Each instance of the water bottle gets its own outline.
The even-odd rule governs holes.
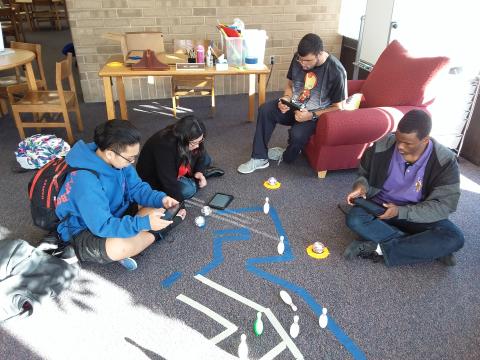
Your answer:
[[[198,45],[196,48],[196,62],[199,63],[203,63],[205,62],[205,58],[204,47],[202,45]]]
[[[213,65],[213,60],[211,48],[209,45],[207,52],[206,63],[207,67],[212,67]]]

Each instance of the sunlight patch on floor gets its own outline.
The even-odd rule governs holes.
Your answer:
[[[91,359],[93,353],[97,359],[135,359],[163,357],[169,359],[233,359],[236,358],[217,347],[201,334],[188,326],[182,321],[151,310],[144,305],[135,301],[126,290],[94,273],[83,270],[71,289],[64,292],[58,301],[47,301],[40,307],[35,308],[31,317],[4,325],[7,331],[26,346],[41,357],[55,360],[74,359]]]
[[[472,180],[463,175],[460,175],[460,186],[461,190],[464,190],[475,193],[480,194],[480,184],[475,182]]]
[[[10,230],[7,228],[0,225],[0,240],[2,240],[6,238],[10,233]]]
[[[150,103],[154,105],[146,104],[141,104],[137,106],[139,107],[135,107],[131,110],[138,112],[159,114],[170,117],[173,117],[173,108],[171,107],[162,105],[157,102],[153,101],[154,102]],[[192,109],[179,106],[176,107],[177,116],[189,113],[193,113]]]

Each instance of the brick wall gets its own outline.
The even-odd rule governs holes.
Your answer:
[[[299,40],[305,33],[314,32],[322,37],[327,51],[339,56],[341,41],[341,36],[337,34],[338,18],[341,0],[153,0],[67,0],[70,24],[78,62],[83,93],[85,102],[94,102],[103,101],[103,84],[97,72],[111,55],[120,53],[120,45],[114,41],[101,38],[105,32],[156,31],[164,32],[166,51],[172,51],[174,39],[208,39],[219,40],[220,36],[215,26],[218,20],[229,25],[236,16],[243,20],[247,28],[265,29],[268,37],[265,55],[265,64],[273,54],[276,62],[268,87],[268,91],[281,90],[285,83],[285,78],[292,55],[296,49]],[[125,78],[125,83],[127,99],[150,99],[170,97],[170,78],[157,77],[153,86],[148,84],[145,78]],[[216,94],[226,94],[247,93],[248,77],[236,76],[222,76],[216,78]]]

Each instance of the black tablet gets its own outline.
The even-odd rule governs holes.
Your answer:
[[[361,197],[358,197],[353,200],[354,204],[359,206],[363,208],[369,213],[375,216],[379,216],[383,214],[386,210],[386,208],[372,201],[365,199]]]
[[[291,110],[300,110],[301,108],[300,106],[296,104],[286,100],[284,98],[280,98],[281,103],[288,106]]]
[[[226,208],[232,201],[234,197],[231,195],[226,194],[222,193],[216,193],[209,202],[208,205],[213,208],[222,210]]]
[[[178,204],[171,207],[167,209],[166,210],[162,219],[167,220],[173,220],[173,219],[177,214],[183,206],[183,202],[179,202]]]

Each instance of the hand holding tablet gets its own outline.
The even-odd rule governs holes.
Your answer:
[[[301,107],[298,105],[287,100],[283,98],[281,98],[279,99],[281,103],[287,106],[292,110],[301,110]]]

